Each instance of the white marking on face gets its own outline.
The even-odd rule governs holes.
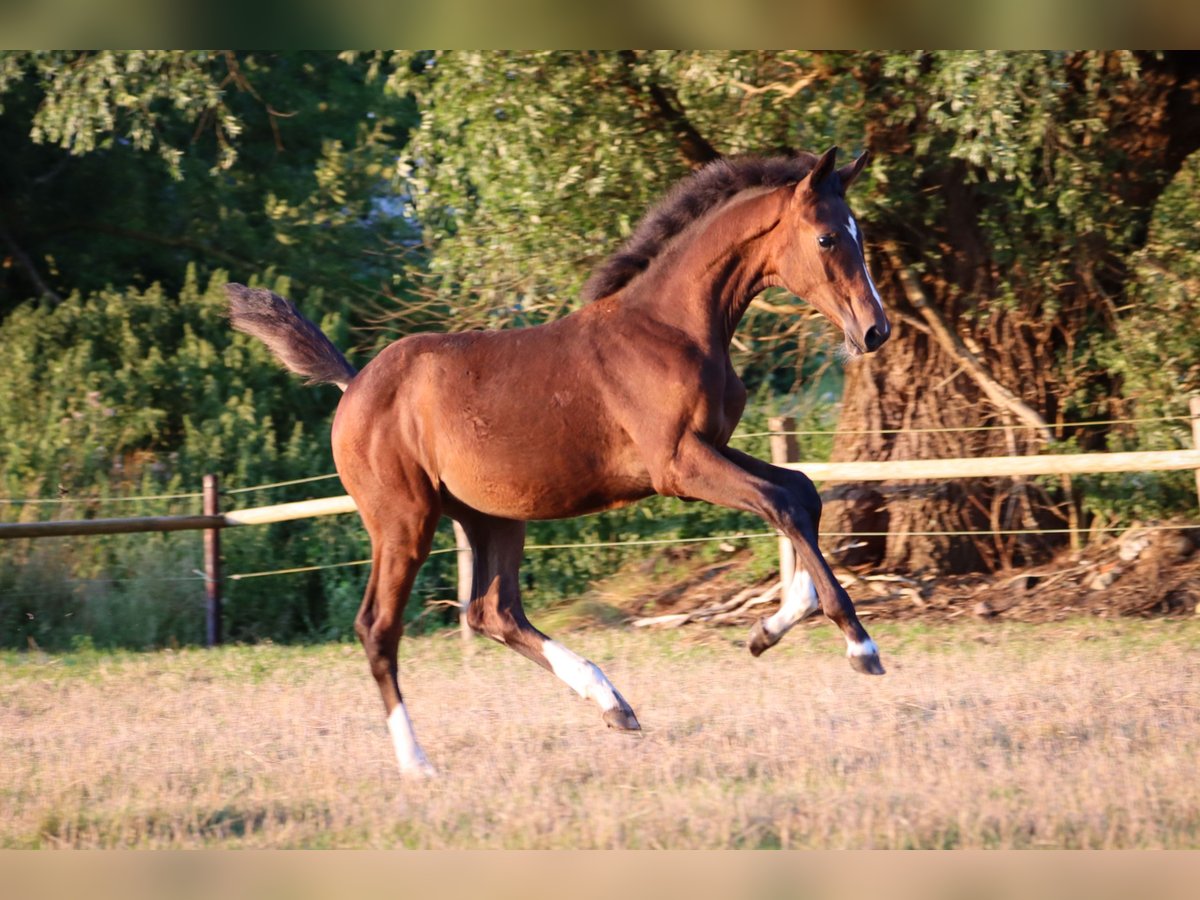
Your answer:
[[[543,643],[542,652],[556,677],[565,683],[581,697],[593,700],[604,712],[621,706],[616,690],[603,673],[595,664],[581,657],[557,642],[549,639]]]
[[[767,619],[764,626],[770,635],[780,637],[797,623],[819,610],[819,603],[812,579],[805,569],[797,569],[789,586],[779,610]]]
[[[872,296],[880,311],[883,312],[883,306],[881,297],[874,282],[865,259],[865,254],[862,254],[863,266],[866,277]],[[859,234],[856,222],[852,215],[848,217],[847,226],[856,244],[859,244]],[[863,251],[860,245],[860,253]]]
[[[405,705],[402,701],[392,710],[387,719],[387,725],[391,735],[397,760],[402,774],[427,776],[437,774],[417,742]]]
[[[873,640],[869,639],[861,643],[853,640],[847,637],[847,646],[848,644],[847,656],[852,657],[856,657],[878,655],[878,650]]]
[[[875,302],[882,313],[883,311],[883,306],[881,297],[874,282],[870,272],[864,261],[864,271],[866,275],[868,284]]]

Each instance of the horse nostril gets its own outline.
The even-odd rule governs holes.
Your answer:
[[[876,350],[886,341],[886,336],[880,329],[875,326],[871,326],[866,332],[864,336],[865,346],[868,352],[872,352]]]

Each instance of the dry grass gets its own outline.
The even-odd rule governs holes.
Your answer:
[[[610,630],[576,634],[565,641],[598,662],[633,704],[646,730],[640,738],[608,733],[594,709],[526,660],[484,642],[466,659],[456,637],[406,641],[401,672],[419,737],[444,776],[435,782],[404,782],[396,773],[379,704],[357,647],[253,647],[113,656],[94,652],[56,658],[9,655],[0,664],[0,846],[150,847],[243,846],[369,847],[1200,847],[1200,651],[1200,621],[1155,621],[1048,626],[895,624],[876,628],[890,675],[879,680],[858,676],[839,658],[838,639],[828,623],[800,629],[759,661],[742,650],[740,632],[649,634]]]

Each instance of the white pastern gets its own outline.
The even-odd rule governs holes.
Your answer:
[[[878,656],[878,650],[873,640],[869,639],[860,643],[847,637],[847,657],[854,657],[869,656],[873,655]]]
[[[869,267],[866,262],[864,253],[863,260],[864,272],[873,298],[882,313],[883,306],[881,297],[874,282],[870,272]],[[856,243],[859,243],[859,233],[855,219],[851,215],[848,219],[847,225],[852,237]]]
[[[593,700],[604,712],[621,706],[615,688],[599,668],[593,663],[581,657],[557,642],[547,639],[542,646],[542,652],[556,677],[565,683],[581,697]]]
[[[784,600],[779,610],[767,619],[765,626],[767,631],[774,636],[781,636],[798,622],[811,615],[819,609],[819,603],[812,579],[805,569],[797,569],[785,595]]]
[[[417,742],[405,705],[402,701],[392,710],[387,719],[388,728],[391,735],[397,760],[402,774],[406,775],[429,776],[436,774],[436,770],[432,766]]]

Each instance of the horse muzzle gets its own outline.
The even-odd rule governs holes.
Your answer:
[[[890,324],[885,321],[882,327],[874,325],[868,328],[864,335],[863,339],[864,349],[868,352],[875,352],[889,339],[891,332]]]
[[[891,333],[890,324],[885,320],[880,324],[872,324],[863,332],[859,333],[857,329],[848,327],[844,329],[845,347],[848,354],[852,357],[857,357],[867,353],[872,353],[879,349],[888,339]]]

